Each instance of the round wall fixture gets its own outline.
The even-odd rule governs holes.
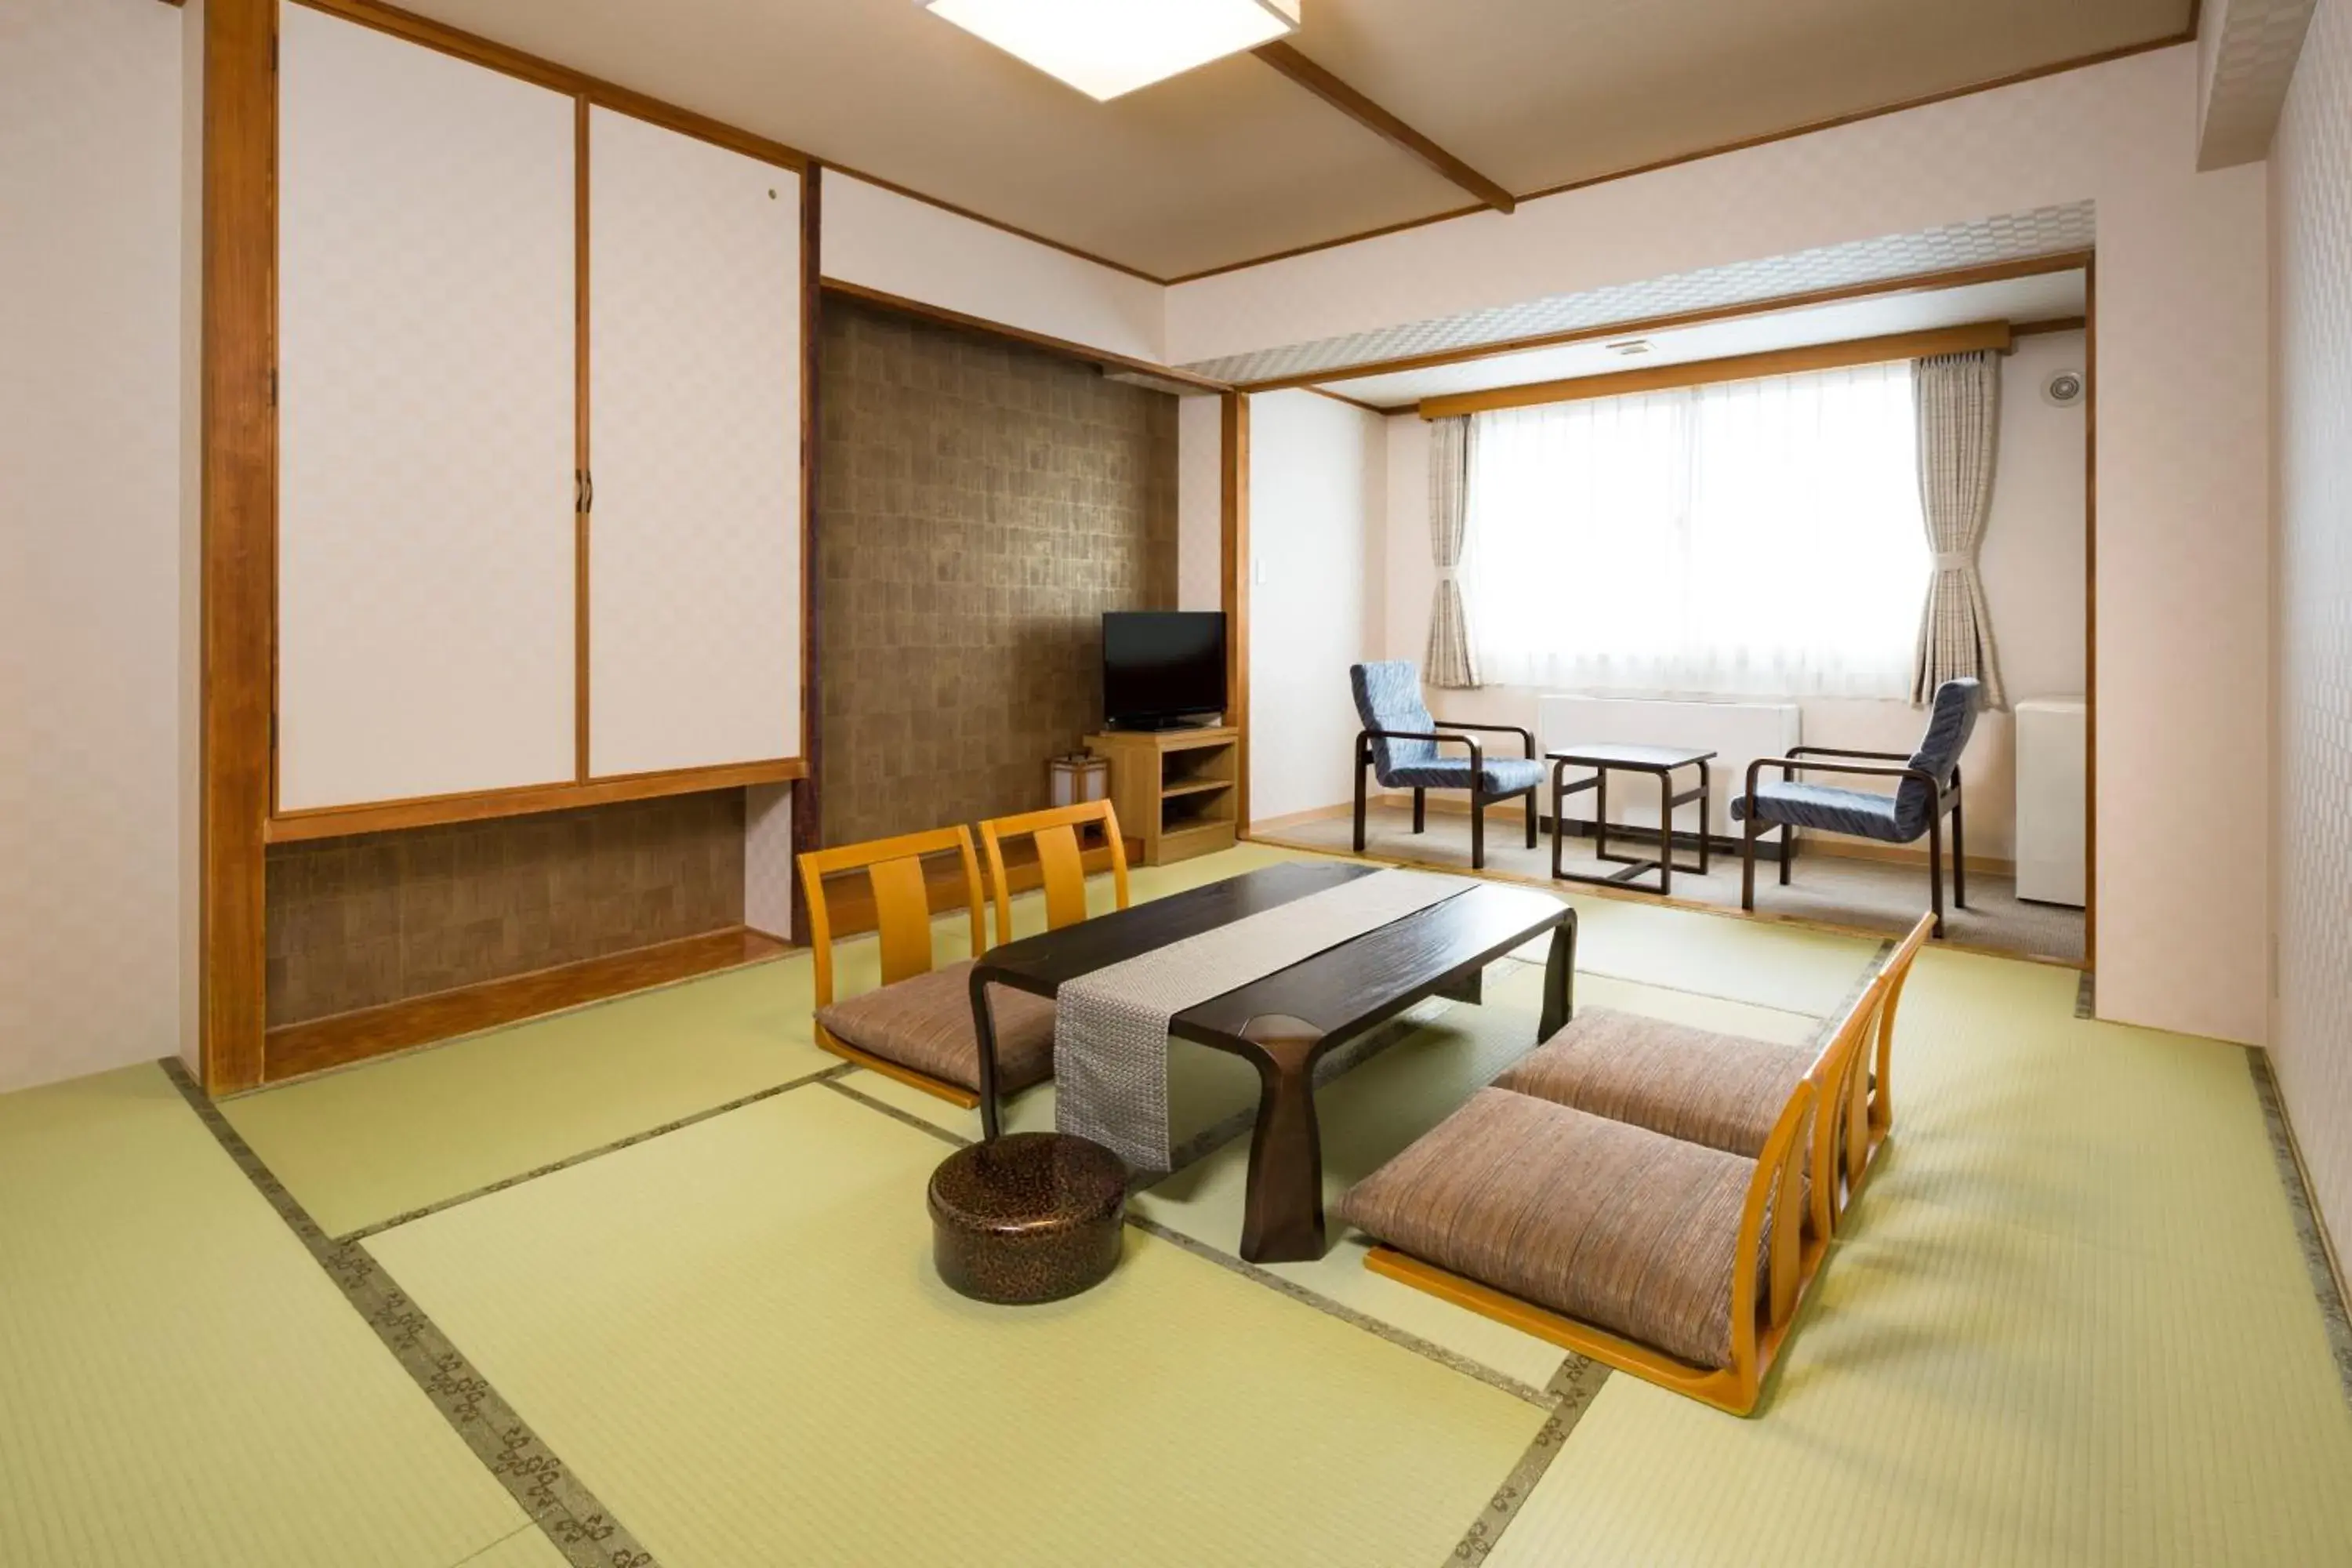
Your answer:
[[[2080,403],[2084,394],[2085,381],[2082,373],[2071,370],[2063,370],[2050,375],[2042,391],[2044,401],[2054,406],[2069,407]]]

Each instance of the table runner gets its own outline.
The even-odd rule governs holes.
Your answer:
[[[1138,1171],[1165,1172],[1171,1164],[1167,1078],[1169,1024],[1176,1014],[1477,887],[1471,879],[1391,868],[1346,882],[1066,982],[1055,995],[1056,1129],[1103,1143]]]

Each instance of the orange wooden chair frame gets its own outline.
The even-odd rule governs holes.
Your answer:
[[[1832,1065],[1828,1052],[1814,1069],[1826,1104],[1841,1107],[1841,1114],[1822,1126],[1817,1138],[1813,1198],[1814,1223],[1826,1240],[1858,1196],[1865,1178],[1892,1129],[1891,1067],[1893,1037],[1900,999],[1917,954],[1933,933],[1934,916],[1926,914],[1916,923],[1881,967],[1872,984],[1879,992],[1870,1051],[1856,1048]]]
[[[1109,800],[1098,800],[986,820],[979,825],[993,899],[997,943],[1011,941],[1011,890],[1002,849],[1003,839],[1031,836],[1037,853],[1049,931],[1084,921],[1087,915],[1084,858],[1076,831],[1083,826],[1100,824],[1108,840],[1117,908],[1129,908],[1129,864],[1118,818]]]
[[[824,890],[824,879],[862,869],[867,873],[875,908],[883,985],[927,973],[934,967],[929,897],[922,863],[926,857],[955,852],[961,861],[974,957],[985,947],[984,900],[971,829],[955,826],[802,853],[797,861],[809,914],[809,936],[814,957],[814,1005],[821,1009],[835,1000],[831,922]],[[874,1071],[968,1110],[979,1105],[975,1092],[866,1052],[835,1037],[820,1024],[814,1026],[814,1042],[824,1049]]]
[[[1891,1127],[1890,1062],[1895,1007],[1916,955],[1933,927],[1926,916],[1866,985],[1780,1113],[1758,1158],[1737,1233],[1731,1283],[1732,1364],[1720,1369],[1693,1365],[1637,1342],[1540,1307],[1381,1244],[1367,1254],[1368,1268],[1517,1329],[1736,1415],[1752,1415],[1763,1384],[1828,1253],[1830,1242]],[[1764,1235],[1767,1215],[1800,1212],[1800,1159],[1811,1163],[1811,1193],[1799,1225],[1776,1224]]]

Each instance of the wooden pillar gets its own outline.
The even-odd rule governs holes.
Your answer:
[[[276,0],[208,0],[204,16],[201,287],[201,595],[200,1026],[203,1087],[215,1095],[257,1086],[262,1080],[266,1002],[264,834],[271,796],[272,661],[276,489],[275,299],[277,94],[275,74]]]
[[[2085,911],[2084,969],[2095,973],[2098,933],[2098,715],[2097,342],[2097,261],[2095,254],[2085,265],[2084,460],[2085,464],[2085,793],[2084,796]]]
[[[801,480],[802,484],[802,722],[800,752],[806,773],[792,785],[792,841],[795,858],[821,846],[822,679],[818,629],[823,612],[818,547],[818,466],[822,427],[820,416],[823,297],[821,284],[822,167],[813,160],[803,173]],[[808,944],[810,915],[801,878],[791,878],[791,939],[795,945]]]
[[[1235,797],[1236,833],[1247,837],[1251,820],[1249,784],[1251,761],[1249,672],[1250,531],[1249,522],[1250,411],[1248,395],[1230,391],[1221,394],[1222,479],[1221,490],[1222,605],[1227,620],[1227,723],[1238,729]]]

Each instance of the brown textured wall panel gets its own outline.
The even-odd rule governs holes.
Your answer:
[[[816,536],[824,610],[820,623],[825,842],[848,843],[1043,805],[1045,761],[1099,726],[1099,615],[1108,609],[1172,608],[1176,602],[1176,399],[1105,379],[1098,370],[1038,350],[909,318],[833,296],[824,304],[820,371],[822,426]]]
[[[526,816],[273,846],[268,864],[268,1023],[273,1027],[730,927],[742,921],[743,793],[726,790]]]

